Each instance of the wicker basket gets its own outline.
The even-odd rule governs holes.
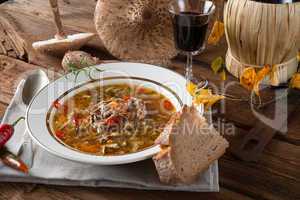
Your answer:
[[[226,57],[226,64],[228,71],[232,73],[235,76],[239,78],[245,67],[253,67],[260,68],[266,64],[275,66],[272,80],[267,82],[273,85],[277,85],[288,81],[288,80],[297,69],[298,64],[297,55],[300,48],[300,3],[278,4],[261,3],[250,0],[228,0],[224,10],[224,18],[226,38],[228,45],[228,51]]]

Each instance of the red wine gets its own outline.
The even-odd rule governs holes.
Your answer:
[[[174,17],[173,21],[174,29],[174,36],[176,47],[182,51],[193,52],[200,50],[203,46],[205,40],[207,28],[208,28],[208,16],[204,15],[199,15],[199,13],[189,12],[181,12],[180,14],[176,14],[172,17]]]

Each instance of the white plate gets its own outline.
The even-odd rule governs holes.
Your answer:
[[[91,73],[94,80],[92,81],[84,72],[80,73],[76,82],[73,74],[62,77],[43,88],[32,100],[27,110],[26,119],[27,127],[32,138],[42,147],[51,153],[63,158],[75,161],[93,164],[105,165],[109,165],[129,163],[147,159],[160,151],[159,146],[155,145],[139,152],[115,156],[101,156],[88,154],[74,150],[62,144],[50,133],[52,129],[47,122],[47,116],[50,120],[53,112],[51,112],[52,102],[59,98],[63,101],[63,99],[74,94],[81,90],[98,85],[127,82],[126,83],[142,84],[146,87],[149,87],[163,94],[170,99],[176,108],[176,110],[179,110],[183,104],[190,105],[192,100],[185,88],[186,82],[182,76],[170,70],[152,65],[136,63],[111,63],[109,64],[104,64],[93,67],[87,68]],[[93,68],[105,70],[101,73]],[[86,87],[80,87],[84,85]]]

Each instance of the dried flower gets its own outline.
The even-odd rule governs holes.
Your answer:
[[[205,108],[206,109],[212,106],[217,102],[220,100],[225,98],[224,96],[220,95],[214,95],[210,89],[200,89],[195,96],[193,101],[195,105],[203,104]]]
[[[256,72],[254,68],[252,67],[248,67],[246,68],[245,68],[240,78],[240,84],[244,87],[249,90],[253,90],[256,78]]]
[[[206,109],[212,106],[218,101],[225,98],[224,96],[220,95],[213,95],[211,90],[209,89],[197,89],[197,87],[194,83],[190,82],[187,85],[187,90],[193,97],[193,103],[196,105],[203,104]]]
[[[242,86],[249,90],[253,90],[255,93],[255,94],[259,96],[259,87],[262,81],[266,76],[270,75],[271,69],[270,65],[265,65],[262,69],[257,72],[256,72],[255,68],[251,67],[246,68],[243,73],[240,79],[240,82]]]
[[[290,87],[293,88],[300,89],[300,73],[298,72],[299,73],[295,73],[292,77],[292,78],[290,82]]]
[[[224,34],[224,25],[223,23],[219,21],[215,21],[214,25],[213,26],[212,30],[208,38],[208,44],[215,45],[218,43]]]

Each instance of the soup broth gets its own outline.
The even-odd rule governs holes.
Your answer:
[[[154,90],[144,87],[140,87],[136,85],[119,84],[113,85],[101,86],[82,91],[67,99],[62,103],[57,100],[52,104],[55,110],[53,118],[51,122],[54,136],[67,146],[82,152],[98,155],[121,155],[136,152],[144,149],[153,145],[155,140],[159,135],[170,118],[175,109],[171,101],[161,94]]]

